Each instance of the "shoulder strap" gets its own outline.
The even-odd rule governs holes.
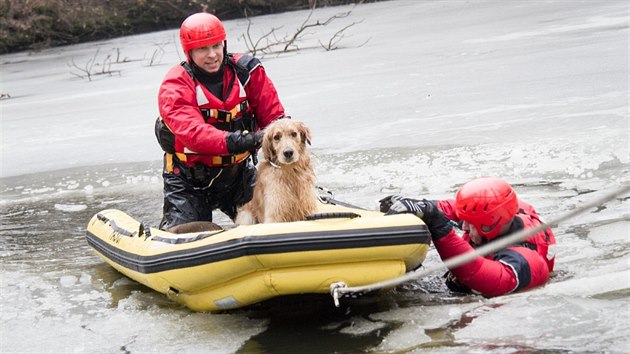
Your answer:
[[[195,79],[192,68],[191,68],[190,64],[186,61],[182,61],[180,64],[186,71],[191,77],[194,81]]]
[[[261,63],[259,59],[252,56],[248,54],[244,54],[237,60],[236,64],[244,68],[249,72],[250,72],[256,68],[256,67],[261,65]]]
[[[250,77],[250,73],[257,67],[262,65],[259,59],[252,56],[248,54],[244,54],[237,59],[236,61],[233,54],[229,52],[228,56],[229,60],[227,61],[230,66],[234,69],[237,75],[242,86],[245,86],[248,82]]]

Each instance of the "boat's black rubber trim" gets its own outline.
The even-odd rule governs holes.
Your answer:
[[[126,268],[142,273],[147,274],[170,270],[197,266],[204,264],[253,255],[290,253],[295,252],[392,246],[410,244],[430,244],[430,234],[425,225],[413,225],[381,228],[377,228],[298,233],[256,236],[246,236],[236,239],[189,249],[181,250],[150,256],[142,256],[128,252],[111,245],[88,231],[87,238],[88,244],[105,257]]]

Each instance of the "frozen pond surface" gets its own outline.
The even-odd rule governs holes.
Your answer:
[[[176,29],[43,51],[0,56],[2,91],[12,98],[0,100],[2,129],[0,256],[2,261],[0,351],[4,353],[322,353],[393,352],[400,353],[447,352],[626,352],[630,344],[630,213],[628,196],[622,196],[554,228],[559,248],[554,276],[549,285],[533,291],[493,299],[454,296],[443,286],[438,273],[378,295],[347,301],[336,311],[329,297],[267,304],[258,308],[222,314],[194,313],[120,275],[93,254],[85,241],[85,226],[92,215],[105,208],[119,208],[139,219],[158,224],[161,214],[161,153],[153,134],[157,89],[167,69],[181,60]],[[318,184],[333,190],[337,199],[376,210],[379,198],[394,193],[418,197],[449,198],[461,183],[481,175],[499,175],[513,183],[520,197],[534,204],[544,219],[562,214],[629,182],[629,18],[627,1],[390,1],[354,7],[350,17],[309,33],[295,53],[261,58],[289,114],[306,122],[312,130]],[[308,11],[253,18],[253,35],[276,27],[288,32],[302,23]],[[96,56],[100,64],[107,58],[125,58],[110,66],[113,75],[96,75],[90,80],[78,78],[71,64],[83,65]],[[246,20],[226,21],[230,51],[246,49],[239,37],[246,29]],[[337,51],[325,51],[318,45],[352,22]],[[351,7],[317,9],[313,18],[324,20]],[[440,261],[432,249],[424,265],[435,265]]]

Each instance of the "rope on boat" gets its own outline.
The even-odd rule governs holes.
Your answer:
[[[566,213],[546,223],[542,223],[536,227],[520,231],[505,237],[499,239],[478,248],[473,251],[451,258],[438,265],[411,272],[397,278],[357,287],[348,287],[344,282],[338,282],[330,284],[330,292],[336,307],[339,307],[339,298],[345,294],[352,293],[375,291],[382,288],[390,288],[401,284],[411,280],[418,279],[432,273],[449,269],[454,268],[471,261],[478,257],[482,257],[528,238],[550,227],[549,225],[556,225],[574,217],[592,208],[597,207],[609,201],[630,191],[630,185],[619,188],[614,191]]]

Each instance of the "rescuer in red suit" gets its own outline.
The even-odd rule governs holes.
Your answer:
[[[158,141],[165,152],[163,173],[164,187],[163,217],[159,228],[167,230],[174,226],[197,221],[212,221],[212,210],[219,209],[234,221],[237,207],[251,200],[255,177],[254,158],[262,140],[262,130],[274,120],[284,117],[285,113],[275,88],[258,59],[251,56],[228,53],[225,29],[221,21],[210,13],[196,13],[185,19],[180,27],[180,41],[187,60],[169,70],[160,86],[158,97],[159,116],[156,122],[155,131]]]
[[[454,200],[418,200],[393,196],[386,197],[380,201],[381,211],[387,214],[412,213],[421,218],[429,229],[436,249],[443,261],[471,251],[475,248],[514,232],[535,227],[541,224],[539,217],[532,206],[518,199],[514,189],[504,180],[493,177],[484,177],[467,182],[458,191]],[[449,270],[446,276],[446,283],[452,291],[478,293],[488,297],[497,296],[541,286],[547,282],[554,266],[554,253],[555,239],[551,229],[545,229],[522,242],[505,248],[484,257],[479,257],[467,263]],[[461,237],[455,232],[452,221],[460,224],[463,233]]]

